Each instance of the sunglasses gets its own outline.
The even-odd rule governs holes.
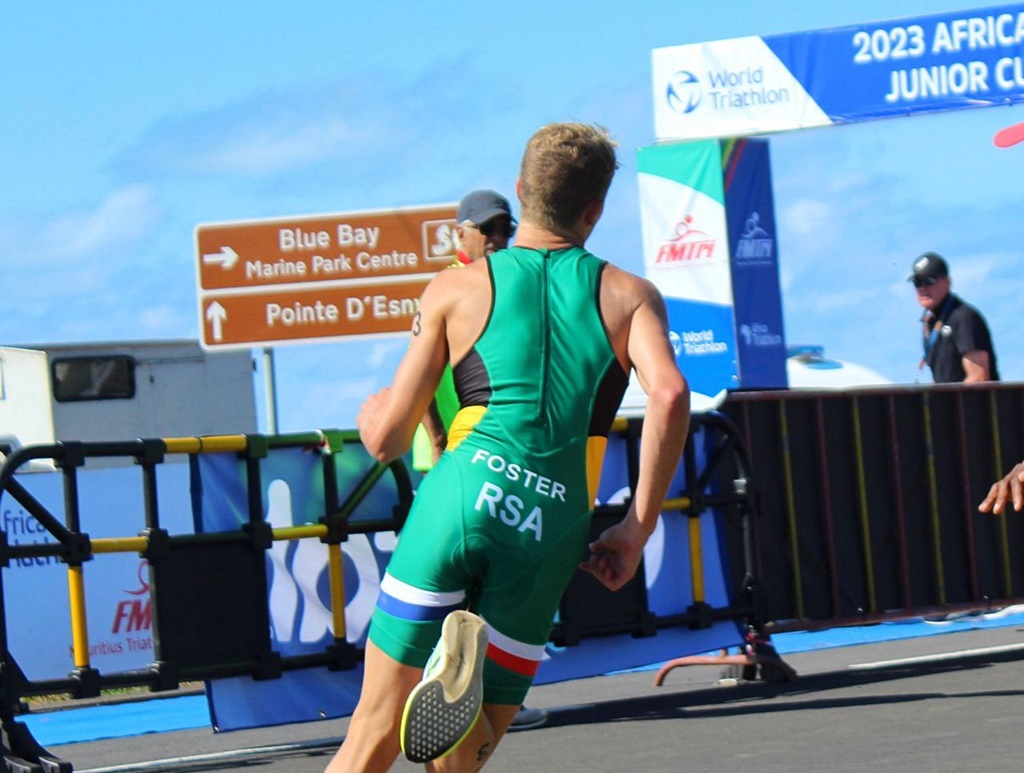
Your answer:
[[[510,223],[499,220],[491,220],[482,225],[478,225],[467,222],[462,224],[480,231],[486,237],[500,237],[511,238],[516,233],[516,227]]]
[[[938,278],[929,276],[919,277],[914,276],[912,280],[915,288],[918,288],[922,286],[931,286],[935,284]]]

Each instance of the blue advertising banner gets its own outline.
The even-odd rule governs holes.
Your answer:
[[[727,222],[731,260],[737,348],[741,387],[746,389],[786,388],[788,384],[786,365],[787,357],[784,330],[768,143],[764,140],[744,139],[723,143],[723,168]]]
[[[362,666],[349,671],[332,672],[322,667],[287,671],[279,679],[256,681],[248,677],[217,679],[206,684],[213,727],[225,731],[350,715],[358,699],[362,677]],[[272,647],[283,655],[296,655],[320,651],[334,642],[328,610],[330,599],[326,547],[316,539],[274,543],[267,557]],[[736,621],[718,621],[708,629],[668,628],[641,640],[627,634],[586,639],[570,647],[548,645],[535,683],[540,684],[600,674],[741,644],[744,631]],[[302,449],[273,449],[261,463],[266,519],[275,527],[315,522],[325,510],[318,455]],[[693,599],[689,560],[689,518],[679,513],[665,513],[646,547],[644,555],[649,609],[660,616],[685,612]],[[347,640],[363,647],[382,575],[399,537],[392,532],[353,534],[343,544]],[[198,532],[234,531],[246,520],[245,468],[235,454],[203,454],[193,468]],[[706,601],[714,606],[728,606],[726,579],[728,575],[715,516],[709,511],[700,521]],[[621,503],[630,495],[624,439],[615,435],[610,440],[598,495],[599,502]],[[335,457],[340,497],[357,484],[374,462],[360,445],[348,445]],[[389,511],[398,497],[386,480],[375,488],[353,516],[356,520]],[[669,496],[678,496],[685,480],[680,469]],[[699,433],[694,446],[702,448],[703,439]]]
[[[656,137],[660,140],[737,136],[981,106],[1013,104],[1024,100],[1024,4],[1010,4],[961,12],[951,12],[814,31],[761,37],[757,36],[654,49],[652,61]]]
[[[74,667],[67,564],[55,557],[16,557],[4,568],[3,593],[7,623],[8,651],[30,680],[65,678]],[[82,566],[87,614],[88,652],[91,666],[104,673],[134,670],[153,662],[152,614],[148,563],[138,553],[99,553]],[[138,535],[146,526],[140,469],[135,465],[96,469],[82,468],[77,475],[80,530],[95,539]],[[192,514],[189,505],[189,472],[186,463],[169,463],[158,466],[157,502],[162,526],[173,534],[192,533]],[[0,498],[0,527],[11,545],[52,543],[56,541],[14,497],[6,492]],[[59,521],[66,523],[64,473],[56,471],[19,474],[16,480]]]
[[[287,672],[279,679],[257,682],[247,676],[209,681],[207,688],[212,724],[218,731],[344,716],[351,713],[358,698],[362,677],[361,668],[346,672],[306,669]],[[315,539],[275,542],[268,552],[268,599],[273,650],[287,656],[321,652],[335,641],[330,610],[329,570],[326,546]],[[321,452],[302,448],[273,449],[261,463],[265,519],[274,529],[317,522],[325,511]],[[248,521],[245,465],[235,454],[205,454],[193,460],[193,482],[197,532],[234,531]],[[346,635],[349,641],[362,646],[377,597],[381,575],[396,541],[394,533],[352,534],[343,545]],[[361,446],[346,446],[345,453],[336,454],[340,497],[344,498],[374,463]],[[399,498],[386,477],[367,497],[351,518],[358,520],[391,510]]]

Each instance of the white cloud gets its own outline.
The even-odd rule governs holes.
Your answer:
[[[780,215],[780,230],[795,237],[804,238],[811,236],[820,236],[823,232],[827,233],[835,219],[835,212],[830,204],[819,199],[808,199],[798,200],[782,208]]]
[[[83,258],[94,258],[103,251],[136,241],[150,233],[159,217],[152,190],[149,186],[131,185],[108,192],[93,209],[73,211],[48,222],[28,224],[23,227],[5,229],[5,241],[12,242],[4,248],[16,264],[37,270],[76,263]]]
[[[338,117],[326,116],[318,122],[303,122],[241,128],[231,137],[223,138],[221,143],[196,154],[188,163],[194,170],[209,173],[252,174],[274,174],[331,157],[358,143],[365,142],[368,138]]]

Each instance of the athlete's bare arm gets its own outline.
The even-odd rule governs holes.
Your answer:
[[[593,555],[580,567],[594,575],[610,589],[616,590],[633,577],[641,559],[643,547],[655,527],[670,483],[679,464],[689,428],[689,388],[678,368],[668,338],[667,316],[662,296],[649,281],[608,266],[602,279],[602,309],[613,345],[622,362],[635,369],[638,379],[648,396],[641,439],[639,476],[629,511],[620,523],[608,529],[590,547]]]
[[[409,450],[417,425],[429,407],[448,358],[448,352],[445,331],[445,313],[449,302],[442,271],[425,289],[413,319],[410,344],[397,369],[391,386],[382,389],[365,400],[356,419],[362,442],[371,455],[382,462],[390,462]]]
[[[478,337],[487,317],[491,295],[488,270],[482,261],[457,271],[441,271],[424,290],[411,330],[411,342],[396,371],[392,385],[370,396],[363,404],[356,421],[363,444],[374,457],[383,462],[393,461],[409,450],[417,426],[428,409],[449,357],[449,343],[455,363],[465,355]]]
[[[645,298],[634,314],[630,328],[628,352],[639,381],[648,396],[641,442],[640,470],[634,501],[638,519],[648,534],[653,530],[662,508],[666,492],[680,460],[689,428],[689,386],[679,370],[668,337],[667,315],[661,294],[646,280],[640,280]]]

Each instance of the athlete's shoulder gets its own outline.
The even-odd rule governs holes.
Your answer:
[[[607,261],[603,271],[602,281],[613,291],[625,297],[640,303],[656,300],[660,302],[661,294],[652,281],[621,268]]]
[[[482,283],[487,283],[487,268],[482,259],[459,267],[448,266],[439,271],[430,281],[424,293],[425,296],[442,297],[469,292]]]

